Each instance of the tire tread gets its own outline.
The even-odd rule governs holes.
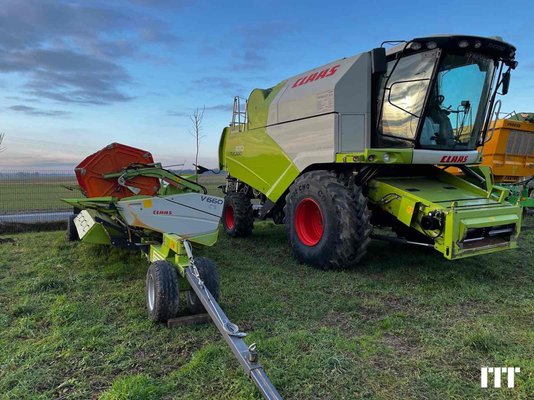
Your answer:
[[[155,302],[153,311],[148,310],[151,319],[158,322],[165,322],[169,319],[173,318],[178,314],[179,306],[179,296],[178,281],[176,267],[172,264],[166,261],[160,260],[152,263],[147,274],[147,291],[148,289],[148,278],[149,274],[154,273],[155,292]]]
[[[325,269],[344,269],[352,267],[359,263],[366,253],[370,241],[371,225],[371,214],[367,206],[367,198],[363,195],[361,187],[354,185],[350,186],[333,172],[321,170],[307,172],[298,177],[291,186],[286,198],[285,214],[284,221],[290,244],[295,249],[291,240],[291,224],[289,219],[291,214],[288,209],[291,203],[291,196],[301,185],[305,185],[311,181],[315,182],[325,189],[334,204],[336,216],[339,220],[340,231],[332,239],[333,243],[330,252],[319,255],[312,265]],[[298,259],[305,262],[298,252],[294,251]]]
[[[222,218],[224,230],[230,236],[235,238],[242,237],[247,237],[252,234],[254,222],[254,217],[252,205],[250,198],[245,194],[238,192],[230,192],[225,197],[225,210],[228,203],[234,208],[234,226],[231,230],[226,226],[225,217]]]
[[[203,282],[215,300],[218,301],[220,294],[220,287],[218,271],[215,263],[211,259],[204,257],[195,257],[195,265]],[[200,300],[194,291],[190,290],[187,294],[187,302],[189,310],[193,314],[198,314],[204,312],[205,310]]]

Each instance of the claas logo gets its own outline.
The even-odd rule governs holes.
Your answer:
[[[292,89],[293,88],[312,82],[334,75],[337,71],[340,66],[341,65],[338,65],[322,70],[319,72],[313,73],[300,78],[292,85]]]
[[[172,215],[172,211],[168,210],[154,210],[153,213],[155,215]]]
[[[467,162],[468,158],[468,156],[462,155],[464,156],[450,155],[446,155],[441,158],[440,163],[462,163]]]

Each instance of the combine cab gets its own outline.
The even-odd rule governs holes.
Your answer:
[[[323,268],[344,268],[357,264],[364,255],[371,237],[433,247],[449,260],[515,248],[521,225],[521,207],[506,202],[510,190],[497,185],[488,167],[478,166],[482,159],[480,148],[485,142],[498,89],[504,94],[508,91],[511,70],[516,67],[514,47],[498,38],[450,35],[416,38],[387,49],[382,47],[351,57],[341,59],[292,77],[269,89],[253,89],[244,108],[241,99],[235,98],[233,123],[223,130],[219,150],[220,168],[228,172],[223,222],[226,232],[233,237],[246,236],[252,233],[254,212],[261,219],[269,218],[284,224],[294,253],[299,260]],[[398,237],[372,233],[373,226],[391,227]],[[446,169],[451,166],[461,168],[463,177],[449,173]]]

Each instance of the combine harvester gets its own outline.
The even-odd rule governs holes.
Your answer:
[[[441,35],[398,42],[387,50],[382,47],[351,57],[338,60],[290,78],[269,89],[253,89],[243,110],[240,98],[234,98],[234,111],[231,125],[223,129],[219,150],[220,168],[227,171],[223,225],[229,235],[235,237],[251,235],[255,211],[260,219],[272,218],[275,223],[284,223],[293,252],[300,261],[323,268],[345,268],[357,264],[365,254],[371,237],[379,239],[432,247],[450,260],[516,248],[521,225],[521,206],[505,201],[510,190],[495,184],[489,167],[480,165],[497,93],[506,94],[509,87],[510,73],[517,65],[514,47],[501,39],[458,35]],[[372,234],[372,226],[392,227],[398,237]],[[449,166],[459,167],[465,176],[458,176],[445,170]]]
[[[151,263],[146,277],[146,297],[149,316],[155,321],[164,322],[177,316],[179,309],[179,293],[185,291],[189,310],[194,315],[206,310],[244,369],[266,399],[282,399],[259,363],[255,343],[248,347],[242,339],[247,335],[230,321],[218,304],[219,292],[219,278],[215,264],[207,258],[193,256],[192,246],[212,246],[217,240],[219,223],[223,208],[223,199],[209,195],[202,185],[165,169],[159,164],[154,162],[151,154],[143,150],[115,143],[85,158],[75,169],[77,179],[85,198],[63,199],[78,211],[69,221],[67,233],[69,240],[79,239],[83,242],[138,249],[143,252]]]

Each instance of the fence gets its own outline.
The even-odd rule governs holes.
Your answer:
[[[19,230],[26,225],[31,225],[47,223],[65,222],[72,212],[72,208],[67,204],[61,201],[62,198],[79,197],[81,193],[77,189],[77,182],[73,172],[57,170],[0,170],[0,233],[8,231]],[[206,186],[211,195],[221,195],[221,190],[217,187],[224,183],[224,175],[205,174],[200,176],[200,183]],[[184,171],[187,176],[192,171]]]
[[[0,170],[0,231],[10,230],[13,225],[64,222],[72,212],[72,208],[67,204],[62,202],[61,198],[75,197],[79,196],[79,191],[73,190],[77,185],[76,179],[73,173],[68,171],[46,170]]]

